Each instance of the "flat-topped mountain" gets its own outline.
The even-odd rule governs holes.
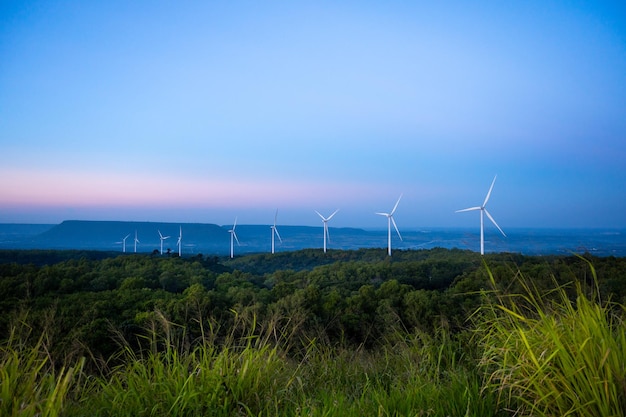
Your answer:
[[[45,227],[43,232],[25,234],[20,241],[14,237],[3,245],[0,241],[0,247],[51,249],[84,249],[135,252],[135,235],[137,238],[136,251],[141,253],[152,252],[161,248],[161,239],[159,231],[164,238],[163,243],[164,252],[178,253],[177,241],[182,231],[182,253],[187,255],[200,253],[221,255],[230,253],[230,233],[231,225],[220,226],[215,224],[154,222],[112,221],[90,221],[68,220],[56,225]],[[322,246],[322,227],[296,226],[278,226],[281,239],[276,238],[275,244],[276,250],[297,250],[305,247],[314,248]],[[269,225],[237,225],[236,230],[239,244],[235,243],[235,253],[263,252],[271,250],[271,229]],[[355,244],[352,238],[360,236],[368,236],[369,233],[361,229],[349,228],[330,228],[331,242],[335,242],[335,248],[353,248]],[[369,246],[366,239],[361,247]]]
[[[66,220],[34,238],[38,242],[71,247],[94,247],[110,249],[122,248],[122,241],[126,237],[126,249],[134,248],[135,235],[138,240],[138,251],[145,252],[160,246],[159,230],[164,237],[168,237],[164,242],[164,246],[175,248],[181,229],[183,234],[183,244],[187,242],[220,240],[229,236],[227,230],[215,224],[185,223],[187,224],[156,222],[91,221]]]

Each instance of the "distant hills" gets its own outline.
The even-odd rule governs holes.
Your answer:
[[[189,223],[139,222],[107,221],[86,221],[68,220],[56,225],[0,225],[0,247],[26,249],[32,248],[43,249],[80,249],[114,251],[123,251],[123,240],[126,236],[126,252],[130,253],[135,251],[135,232],[138,240],[137,252],[145,253],[160,249],[159,230],[163,236],[170,236],[164,242],[164,251],[177,252],[177,243],[180,227],[182,229],[183,254],[189,255],[202,253],[223,255],[230,253],[230,226],[221,226],[214,224]],[[276,251],[282,251],[322,247],[322,227],[294,226],[277,226],[283,242],[276,239]],[[236,230],[240,245],[235,244],[235,253],[249,253],[270,251],[271,230],[269,225],[237,225]],[[361,229],[349,228],[330,228],[331,240],[329,247],[347,249],[371,245],[368,239],[363,239],[363,245],[358,245],[359,238],[373,235]]]
[[[150,253],[160,249],[159,231],[165,236],[170,236],[164,243],[164,249],[176,253],[179,227],[182,227],[183,256],[190,256],[199,254],[224,256],[230,253],[230,226],[198,223],[136,222],[116,221],[87,221],[67,220],[58,225],[0,224],[0,249],[66,249],[112,251],[123,251],[122,239],[126,236],[126,253],[133,253],[135,232],[138,238],[137,252]],[[485,237],[486,252],[513,252],[531,255],[564,254],[589,252],[601,256],[626,256],[626,230],[586,229],[506,229],[507,237],[503,237],[497,230],[487,229]],[[444,248],[470,249],[476,252],[479,248],[479,228],[427,228],[416,230],[401,230],[403,241],[394,234],[392,240],[393,250]],[[329,227],[328,249],[387,248],[387,231]],[[323,245],[323,229],[320,221],[319,227],[303,226],[277,226],[283,242],[276,240],[276,252],[283,252],[304,249],[321,249]],[[241,245],[235,245],[235,254],[266,253],[271,251],[271,225],[243,225],[237,225],[236,231]]]

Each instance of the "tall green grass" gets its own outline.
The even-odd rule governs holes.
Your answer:
[[[300,339],[293,330],[257,324],[254,317],[237,318],[232,335],[219,344],[215,343],[214,330],[209,331],[203,343],[187,351],[179,339],[173,338],[172,323],[159,316],[161,332],[151,332],[151,349],[140,355],[127,348],[123,364],[113,369],[108,378],[103,378],[76,410],[77,415],[87,413],[94,416],[325,416],[400,416],[495,415],[495,396],[482,394],[480,380],[473,367],[466,367],[459,359],[460,343],[448,338],[444,340],[421,334],[397,335],[374,351],[329,345],[316,339]],[[301,352],[296,357],[287,355],[295,350]]]
[[[484,347],[482,362],[486,375],[485,390],[492,390],[498,393],[500,406],[515,414],[539,416],[626,416],[626,326],[623,320],[625,307],[609,302],[601,302],[597,289],[584,289],[579,282],[570,287],[558,286],[549,294],[541,294],[527,278],[519,276],[522,293],[510,295],[495,290],[495,300],[482,308],[483,318],[477,323]],[[490,272],[492,286],[498,288],[495,279]],[[597,283],[595,271],[590,264],[592,275]]]
[[[317,345],[302,376],[307,382],[307,407],[302,415],[321,416],[474,416],[495,416],[496,397],[481,391],[481,377],[475,371],[472,361],[466,361],[458,355],[462,345],[459,341],[450,339],[443,332],[443,337],[435,337],[420,333],[404,335],[403,339],[394,338],[373,351],[332,348]]]
[[[266,409],[275,410],[280,404],[283,392],[289,388],[290,372],[286,372],[290,363],[280,353],[277,348],[253,333],[257,326],[253,322],[245,335],[237,338],[231,336],[224,344],[216,344],[214,332],[207,334],[202,343],[191,348],[184,341],[184,334],[172,331],[176,326],[157,313],[160,331],[154,326],[149,334],[151,350],[138,353],[125,346],[123,364],[113,369],[108,378],[101,380],[90,401],[90,415],[99,416],[210,416],[261,415]]]
[[[84,359],[79,359],[71,364],[55,367],[48,351],[45,334],[31,343],[31,329],[22,322],[11,328],[8,339],[0,347],[0,415],[27,417],[33,416],[52,417],[63,415],[64,409],[74,393],[73,389],[81,384],[80,378],[84,363]]]

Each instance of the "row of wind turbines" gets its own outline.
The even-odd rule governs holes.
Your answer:
[[[177,242],[178,252],[179,256],[182,256],[182,225],[179,229],[179,234]],[[160,254],[163,255],[163,242],[172,236],[165,236],[157,229],[160,239]],[[120,242],[116,242],[122,244],[122,250],[125,254],[126,250],[126,240],[131,236],[128,234]],[[140,243],[137,233],[135,229],[134,244],[134,252],[137,253],[137,244]]]
[[[481,255],[484,255],[484,215],[486,215],[502,234],[502,235],[506,237],[506,235],[486,208],[487,203],[491,195],[497,176],[496,174],[493,180],[486,196],[481,206],[477,206],[458,210],[455,212],[480,211],[480,251]],[[393,208],[389,213],[383,212],[376,212],[375,214],[387,217],[388,229],[387,237],[388,245],[388,255],[391,256],[392,252],[392,233],[391,228],[392,224],[401,241],[403,240],[394,218],[393,216],[397,208],[402,197],[401,193]],[[338,209],[329,216],[325,217],[317,211],[315,211],[323,221],[324,237],[324,253],[327,249],[327,242],[330,238],[328,230],[328,221],[340,210]],[[272,240],[272,254],[273,252],[273,238]],[[273,227],[275,230],[275,222]],[[232,246],[231,248],[231,255],[232,253]]]
[[[495,176],[482,205],[458,210],[456,212],[480,211],[480,253],[484,256],[484,215],[486,215],[489,219],[506,238],[506,235],[489,212],[487,211],[486,206],[490,198],[497,176]],[[386,216],[388,225],[387,242],[387,252],[390,257],[392,253],[392,225],[401,241],[403,240],[397,225],[393,216],[397,209],[403,194],[401,194],[390,212],[376,212],[375,215]],[[314,210],[321,219],[323,223],[323,252],[327,253],[327,246],[330,239],[328,223],[338,212],[339,208],[327,217],[326,217],[316,210]],[[271,253],[275,254],[275,237],[282,243],[282,239],[276,226],[278,211],[277,209],[274,219],[274,224],[270,226],[271,232]],[[235,218],[232,228],[228,231],[230,234],[230,257],[234,259],[234,243],[240,244],[236,231],[237,218]],[[182,257],[182,227],[181,225],[177,242],[178,255]],[[160,241],[160,253],[163,254],[163,242],[171,236],[165,236],[158,230]],[[137,231],[135,231],[134,244],[134,252],[137,252],[137,243],[139,243],[137,235]],[[129,234],[120,241],[123,245],[123,252],[126,252],[126,239],[131,235]]]
[[[274,254],[275,252],[275,237],[277,237],[282,244],[282,239],[278,231],[276,223],[277,221],[278,210],[277,210],[274,218],[274,222],[272,226],[270,226],[271,232],[271,253]],[[232,229],[229,230],[230,235],[230,257],[234,259],[234,242],[236,241],[239,246],[240,243],[235,230],[236,228],[237,218],[235,218]],[[324,245],[324,252],[326,252],[326,239],[324,239],[325,244]]]

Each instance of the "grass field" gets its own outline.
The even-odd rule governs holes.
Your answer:
[[[492,275],[492,290],[482,292],[483,304],[473,316],[469,330],[452,335],[443,326],[435,335],[406,331],[399,325],[373,349],[328,344],[323,337],[303,339],[295,328],[299,325],[285,316],[259,324],[253,313],[233,312],[234,323],[227,338],[217,341],[215,323],[201,319],[202,338],[191,344],[186,342],[184,326],[172,322],[157,312],[146,333],[147,350],[134,351],[128,341],[120,340],[120,351],[95,374],[84,370],[85,357],[54,358],[49,352],[47,334],[32,334],[26,320],[18,321],[0,351],[0,414],[4,416],[417,416],[621,416],[626,414],[626,329],[623,306],[599,299],[596,289],[574,284],[570,287],[557,286],[547,295],[534,288],[530,277],[517,276],[523,292],[511,294],[499,289]]]

